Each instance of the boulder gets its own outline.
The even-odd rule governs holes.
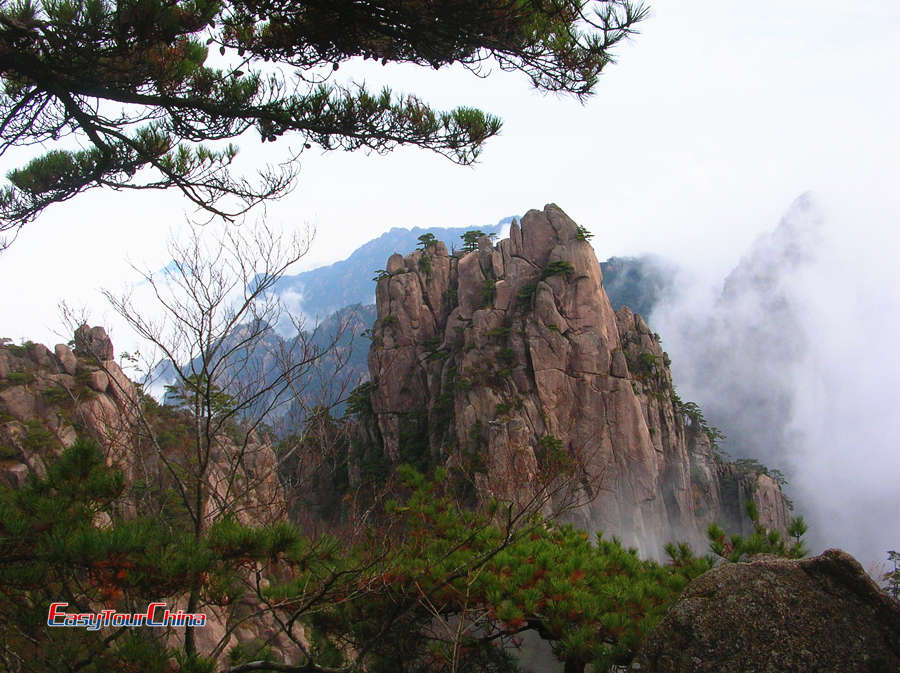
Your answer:
[[[109,386],[109,378],[107,374],[100,370],[90,371],[88,382],[91,388],[96,391],[101,393],[106,392]]]
[[[67,345],[63,344],[57,344],[54,350],[58,361],[64,372],[72,376],[76,373],[77,361],[74,355]]]
[[[14,461],[0,461],[0,484],[18,489],[26,483],[28,474],[28,469],[26,465],[20,462]]]
[[[795,561],[770,557],[748,563],[724,564],[694,580],[642,644],[633,668],[654,673],[732,673],[736,672],[849,673],[886,673],[900,670],[900,604],[882,592],[853,557],[840,550],[828,550],[820,556]]]
[[[51,368],[54,364],[53,356],[47,347],[44,344],[32,343],[29,349],[29,354],[31,358],[39,367],[46,368]]]
[[[85,324],[77,328],[75,335],[75,354],[84,357],[101,361],[114,360],[114,351],[113,346],[104,328],[100,326],[90,327]]]
[[[37,413],[37,409],[35,395],[30,392],[25,386],[20,385],[0,390],[0,409],[5,410],[8,414],[17,419],[23,421],[33,418]]]

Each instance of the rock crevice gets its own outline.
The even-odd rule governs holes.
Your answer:
[[[579,503],[565,515],[585,529],[615,535],[653,555],[671,539],[686,539],[701,545],[706,524],[716,519],[741,533],[750,529],[739,514],[748,500],[756,501],[764,526],[785,530],[788,517],[778,485],[721,460],[707,436],[689,424],[672,385],[667,356],[643,319],[625,307],[615,313],[604,290],[601,269],[584,231],[553,204],[531,211],[511,227],[510,236],[494,245],[484,236],[473,251],[452,257],[441,243],[407,255],[392,255],[376,288],[377,315],[369,357],[374,424],[384,446],[379,448],[390,461],[454,467],[473,478],[477,498],[530,499],[557,455],[566,457],[576,468],[560,501]]]

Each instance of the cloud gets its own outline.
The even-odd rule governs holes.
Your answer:
[[[730,274],[713,286],[690,280],[703,274],[682,273],[668,300],[661,303],[651,318],[673,360],[675,380],[683,398],[699,402],[710,422],[729,435],[723,447],[735,456],[753,457],[786,473],[798,511],[810,521],[810,541],[816,549],[840,545],[868,564],[883,559],[885,550],[900,547],[900,396],[900,365],[894,345],[900,324],[900,294],[897,289],[895,248],[888,233],[894,230],[889,207],[860,207],[839,193],[823,197],[806,194],[797,199],[775,229],[759,238]]]

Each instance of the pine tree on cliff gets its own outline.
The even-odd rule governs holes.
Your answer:
[[[16,231],[48,206],[100,185],[119,189],[178,189],[198,207],[218,216],[235,217],[262,200],[284,194],[294,182],[296,163],[263,170],[254,182],[230,172],[237,148],[226,143],[254,127],[265,142],[293,134],[305,148],[388,151],[402,144],[431,149],[463,165],[475,160],[484,142],[500,130],[500,119],[468,106],[438,112],[417,97],[335,83],[333,73],[356,56],[386,63],[410,63],[437,69],[457,63],[484,75],[489,64],[524,73],[538,89],[584,97],[590,94],[602,69],[611,61],[611,49],[631,33],[647,11],[629,0],[368,0],[184,0],[19,0],[0,3],[0,154],[13,147],[41,145],[45,153],[7,175],[9,183],[0,194],[0,231]],[[220,67],[209,64],[209,49],[221,52]],[[73,150],[72,137],[82,144]]]

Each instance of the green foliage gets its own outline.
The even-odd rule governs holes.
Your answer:
[[[33,476],[19,489],[0,487],[0,606],[0,620],[4,625],[0,649],[6,662],[11,658],[26,664],[21,671],[65,671],[69,662],[84,661],[79,670],[91,673],[112,670],[126,670],[159,672],[170,670],[166,662],[175,656],[184,671],[209,671],[215,660],[178,648],[167,650],[162,642],[146,633],[97,634],[83,629],[46,629],[47,607],[53,601],[66,600],[70,605],[112,608],[140,607],[161,597],[183,594],[192,586],[202,586],[206,602],[224,604],[241,598],[247,586],[238,580],[241,568],[301,557],[310,548],[294,527],[285,523],[258,527],[243,526],[230,516],[219,519],[198,537],[173,527],[170,522],[159,517],[122,518],[119,514],[128,491],[122,474],[107,467],[105,459],[94,443],[79,439],[51,463],[44,477]],[[94,523],[102,512],[110,523],[101,527]]]
[[[384,269],[380,269],[376,270],[375,275],[372,280],[377,282],[378,281],[390,278],[391,274]]]
[[[496,338],[500,340],[505,339],[509,335],[511,331],[510,327],[504,325],[485,332],[485,337]]]
[[[18,345],[7,343],[5,345],[6,350],[13,356],[21,358],[27,358],[31,349],[34,344],[29,340],[20,345]]]
[[[419,236],[417,240],[419,240],[418,247],[423,250],[435,246],[439,242],[435,235],[431,233],[426,233]]]
[[[75,375],[75,379],[77,386],[77,394],[80,396],[93,396],[95,393],[91,387],[92,370],[81,367],[80,366]]]
[[[461,239],[463,240],[463,245],[461,249],[463,253],[471,252],[476,250],[478,246],[478,239],[482,236],[486,235],[485,233],[479,230],[470,230],[461,235]]]
[[[640,370],[645,373],[651,373],[655,371],[658,361],[657,357],[648,351],[640,353],[639,360]]]
[[[187,379],[165,387],[167,393],[167,397],[171,404],[191,414],[198,416],[205,415],[211,418],[221,418],[233,415],[236,404],[235,398],[223,390],[206,376],[200,373],[190,374]]]
[[[421,471],[428,472],[434,467],[433,459],[430,450],[427,418],[424,413],[410,413],[401,421],[398,439],[399,460]]]
[[[786,486],[788,483],[786,478],[780,470],[769,468],[754,458],[740,458],[734,461],[734,464],[746,470],[760,474],[765,474],[771,477],[782,487]]]
[[[449,287],[444,291],[444,295],[448,301],[451,307],[455,307],[458,303],[458,289],[455,287]]]
[[[891,550],[887,552],[889,561],[893,564],[893,568],[885,573],[882,578],[886,592],[896,600],[900,601],[900,552]]]
[[[372,407],[371,396],[377,384],[372,381],[367,381],[354,388],[349,394],[347,400],[346,411],[347,415],[352,415],[366,418],[370,418],[374,417],[374,412]]]
[[[746,504],[746,514],[753,524],[754,532],[747,537],[736,534],[728,536],[723,529],[715,523],[710,524],[707,530],[707,536],[710,541],[710,550],[719,557],[732,562],[744,561],[747,556],[757,554],[769,554],[787,558],[801,558],[808,553],[801,538],[807,532],[807,526],[802,517],[791,518],[788,528],[788,534],[795,539],[792,544],[786,541],[778,531],[765,529],[760,523],[758,510],[754,501],[750,500]]]
[[[536,452],[536,456],[540,465],[545,469],[556,470],[563,470],[571,467],[571,458],[566,450],[563,441],[552,435],[547,434],[540,438]]]
[[[479,513],[458,504],[457,488],[446,471],[438,468],[431,479],[409,466],[398,468],[399,497],[383,504],[390,531],[372,529],[355,543],[324,537],[310,540],[289,523],[249,528],[228,514],[214,521],[200,537],[175,532],[158,518],[124,520],[114,515],[125,490],[122,475],[109,470],[94,445],[79,441],[39,478],[18,491],[0,490],[0,618],[14,626],[4,645],[36,663],[32,670],[56,670],[59,662],[77,660],[91,650],[93,659],[82,671],[143,670],[162,673],[166,661],[174,658],[182,671],[208,671],[213,661],[204,653],[165,649],[159,641],[110,641],[98,646],[97,635],[74,629],[28,629],[46,618],[46,604],[66,586],[78,588],[78,599],[111,606],[123,598],[141,605],[148,596],[175,595],[201,579],[206,604],[239,600],[246,588],[238,573],[242,567],[265,568],[270,583],[262,595],[302,621],[311,646],[298,666],[341,667],[372,671],[433,671],[452,658],[460,670],[513,671],[511,663],[495,648],[499,642],[514,647],[516,634],[529,627],[551,643],[555,654],[577,670],[589,663],[597,670],[629,662],[640,640],[689,581],[710,567],[708,561],[695,558],[684,544],[672,546],[668,565],[641,560],[617,541],[598,537],[594,545],[583,531],[549,522],[496,501]],[[229,665],[268,659],[271,653],[261,639],[244,643],[228,652]],[[442,636],[439,625],[459,623],[472,623],[457,642],[452,628]],[[99,529],[92,524],[98,512],[113,512],[112,525]],[[561,441],[547,434],[540,442],[546,451],[562,451]],[[423,418],[407,424],[425,427]]]
[[[718,444],[719,440],[726,439],[725,435],[714,426],[709,426],[699,406],[693,402],[683,402],[678,396],[676,392],[672,389],[672,398],[676,411],[681,413],[689,422],[692,430],[705,434],[709,440],[711,448],[717,453],[722,453]]]
[[[427,351],[434,352],[440,347],[443,342],[443,336],[440,334],[425,340],[422,343],[423,348]]]
[[[529,305],[537,288],[537,283],[527,283],[518,291],[516,296],[518,302],[521,306],[525,306]]]
[[[41,421],[35,420],[29,420],[24,422],[25,428],[25,435],[23,439],[23,445],[32,452],[39,454],[44,454],[52,450],[58,446],[58,441],[53,433],[48,430]]]
[[[449,1],[436,6],[418,3],[409,6],[380,0],[361,13],[351,2],[313,3],[300,12],[292,5],[274,5],[257,0],[199,1],[174,5],[151,1],[39,0],[4,4],[0,11],[0,41],[11,46],[3,68],[3,122],[0,126],[0,153],[17,146],[44,146],[44,153],[7,174],[10,184],[0,195],[0,229],[12,230],[35,218],[44,208],[100,184],[119,189],[179,189],[195,205],[221,217],[236,218],[261,201],[285,194],[293,184],[297,169],[287,166],[263,171],[257,184],[230,173],[238,148],[230,143],[253,127],[265,143],[293,134],[302,149],[390,151],[403,144],[429,149],[465,165],[476,160],[486,140],[500,132],[500,119],[468,106],[438,112],[417,97],[333,81],[340,64],[359,57],[438,68],[459,64],[475,69],[488,58],[525,75],[538,89],[587,97],[615,47],[647,13],[629,2],[599,2],[591,13],[581,1],[567,0],[552,8],[536,3]],[[214,66],[207,63],[210,45],[216,45],[221,57]],[[117,116],[100,112],[110,104],[122,108]],[[78,140],[74,149],[62,139],[73,132]]]
[[[188,653],[179,650],[175,652],[175,658],[178,665],[179,673],[213,673],[216,668],[216,663],[215,659],[192,653]]]
[[[554,261],[547,264],[542,271],[540,276],[540,280],[543,280],[549,277],[557,275],[565,275],[573,272],[574,268],[568,261]]]
[[[72,397],[68,391],[61,387],[54,387],[41,390],[40,395],[43,400],[48,404],[57,406],[66,405],[72,402]]]
[[[591,232],[581,225],[577,225],[576,240],[589,241],[594,236]]]
[[[496,296],[496,279],[485,279],[482,283],[481,293],[484,307],[489,308],[493,307]]]
[[[676,555],[667,566],[641,560],[617,541],[598,537],[594,545],[583,531],[550,523],[534,515],[512,528],[502,523],[512,514],[511,506],[495,501],[483,515],[459,506],[441,475],[430,481],[411,470],[398,471],[411,491],[402,501],[392,503],[388,510],[395,529],[404,531],[389,567],[382,568],[379,582],[367,585],[374,589],[365,600],[341,604],[320,627],[357,649],[374,633],[383,635],[370,651],[369,670],[439,670],[426,665],[439,652],[453,651],[453,637],[441,635],[440,625],[464,617],[472,622],[464,634],[463,647],[469,657],[487,656],[496,641],[512,645],[518,632],[531,628],[551,644],[556,655],[575,671],[591,663],[597,671],[629,662],[643,634],[658,622],[671,602],[691,579],[711,567],[707,560],[695,558],[686,545],[675,546]],[[482,670],[464,665],[458,670]],[[447,647],[435,647],[434,638]]]
[[[420,270],[424,272],[427,276],[431,276],[432,266],[432,259],[430,255],[426,254],[422,254],[419,259],[418,264]]]
[[[791,518],[788,528],[788,534],[794,538],[796,545],[800,546],[802,536],[806,534],[808,527],[803,517],[801,516]]]
[[[10,385],[26,385],[34,382],[35,378],[33,372],[25,370],[27,371],[13,371],[8,374],[6,378],[6,383]]]

